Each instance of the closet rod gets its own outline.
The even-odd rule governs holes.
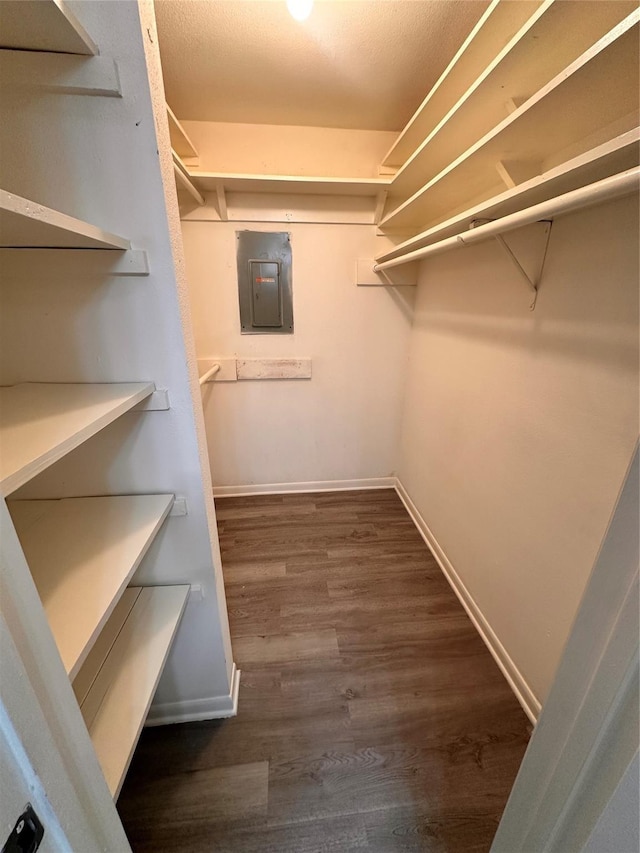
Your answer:
[[[471,229],[463,234],[456,235],[373,266],[374,271],[378,272],[465,245],[472,244],[541,220],[546,220],[588,206],[631,193],[637,190],[640,173],[640,166],[625,171],[577,189]]]
[[[208,382],[209,380],[219,372],[221,368],[220,364],[216,363],[199,378],[199,383],[201,386]]]

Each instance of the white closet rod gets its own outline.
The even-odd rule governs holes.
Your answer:
[[[374,265],[374,271],[378,272],[452,249],[484,240],[537,221],[544,220],[617,197],[629,194],[637,190],[640,176],[640,166],[628,170],[572,191],[471,229],[463,234],[456,235],[390,260]]]
[[[216,363],[199,378],[199,383],[201,386],[208,382],[209,380],[219,372],[221,368],[220,364]]]

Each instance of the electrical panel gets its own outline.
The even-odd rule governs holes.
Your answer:
[[[237,267],[241,330],[241,334],[289,334],[293,332],[293,318],[291,264],[292,258],[290,236],[289,232],[267,232],[237,231]]]

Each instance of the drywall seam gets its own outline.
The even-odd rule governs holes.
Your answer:
[[[395,488],[396,477],[386,477],[345,480],[316,481],[269,484],[258,484],[223,486],[214,486],[213,491],[214,497],[238,497],[254,495],[325,492],[353,490],[366,490]]]
[[[512,689],[523,709],[532,723],[536,723],[541,710],[541,704],[526,680],[500,641],[472,595],[466,587],[399,479],[396,477],[395,488],[406,509],[468,615]]]
[[[189,700],[184,700],[161,704],[153,706],[144,727],[151,727],[171,724],[233,717],[237,715],[238,709],[239,688],[241,672],[233,662],[232,669],[230,693],[227,695]]]

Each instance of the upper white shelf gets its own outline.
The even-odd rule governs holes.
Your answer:
[[[306,176],[239,174],[197,171],[192,169],[187,169],[188,174],[197,189],[201,192],[215,192],[221,189],[227,192],[256,193],[277,193],[349,196],[363,196],[375,198],[382,191],[386,191],[390,185],[390,179],[382,178],[310,177]]]
[[[189,590],[187,586],[161,586],[127,590],[74,682],[74,688],[101,767],[113,797],[117,798],[187,601]]]
[[[38,0],[34,2],[0,2],[0,47],[31,51],[41,51],[89,55],[97,55],[99,51],[96,45],[73,13],[62,0]]]
[[[168,120],[170,137],[172,149],[182,158],[198,158],[198,153],[193,143],[186,132],[184,128],[168,105],[166,105]]]
[[[637,126],[639,117],[637,26],[639,15],[636,11],[590,48],[514,112],[432,178],[420,189],[383,218],[380,226],[394,229],[424,227],[441,221],[449,212],[467,208],[474,199],[479,202],[497,195],[504,186],[499,170],[512,171],[515,176],[512,186],[550,169],[565,159],[563,151],[572,151],[573,156]]]
[[[640,163],[640,128],[636,128],[563,163],[559,166],[471,207],[431,228],[424,231],[377,256],[376,261],[383,262],[431,244],[467,229],[473,220],[503,217],[522,209],[634,167]]]
[[[506,2],[502,0],[493,0],[434,86],[416,111],[383,160],[383,165],[394,167],[402,166],[451,107],[480,76],[484,70],[541,4],[542,0],[522,0],[518,2]]]
[[[74,678],[173,505],[173,495],[131,495],[47,500],[10,501],[8,505],[19,538],[65,668],[70,677]]]
[[[503,49],[487,66],[450,110],[427,132],[423,141],[394,177],[391,193],[395,195],[407,196],[506,117],[507,104],[510,100],[513,110],[562,71],[635,8],[635,4],[618,2],[589,4],[587,15],[583,3],[572,0],[547,0],[540,5]],[[504,2],[497,9],[504,9]]]
[[[93,248],[126,250],[130,248],[130,241],[95,226],[0,189],[0,246],[8,248],[76,248],[80,249]]]
[[[6,496],[54,463],[154,392],[154,383],[94,384],[58,384],[24,383],[0,388],[0,485],[2,493]]]

